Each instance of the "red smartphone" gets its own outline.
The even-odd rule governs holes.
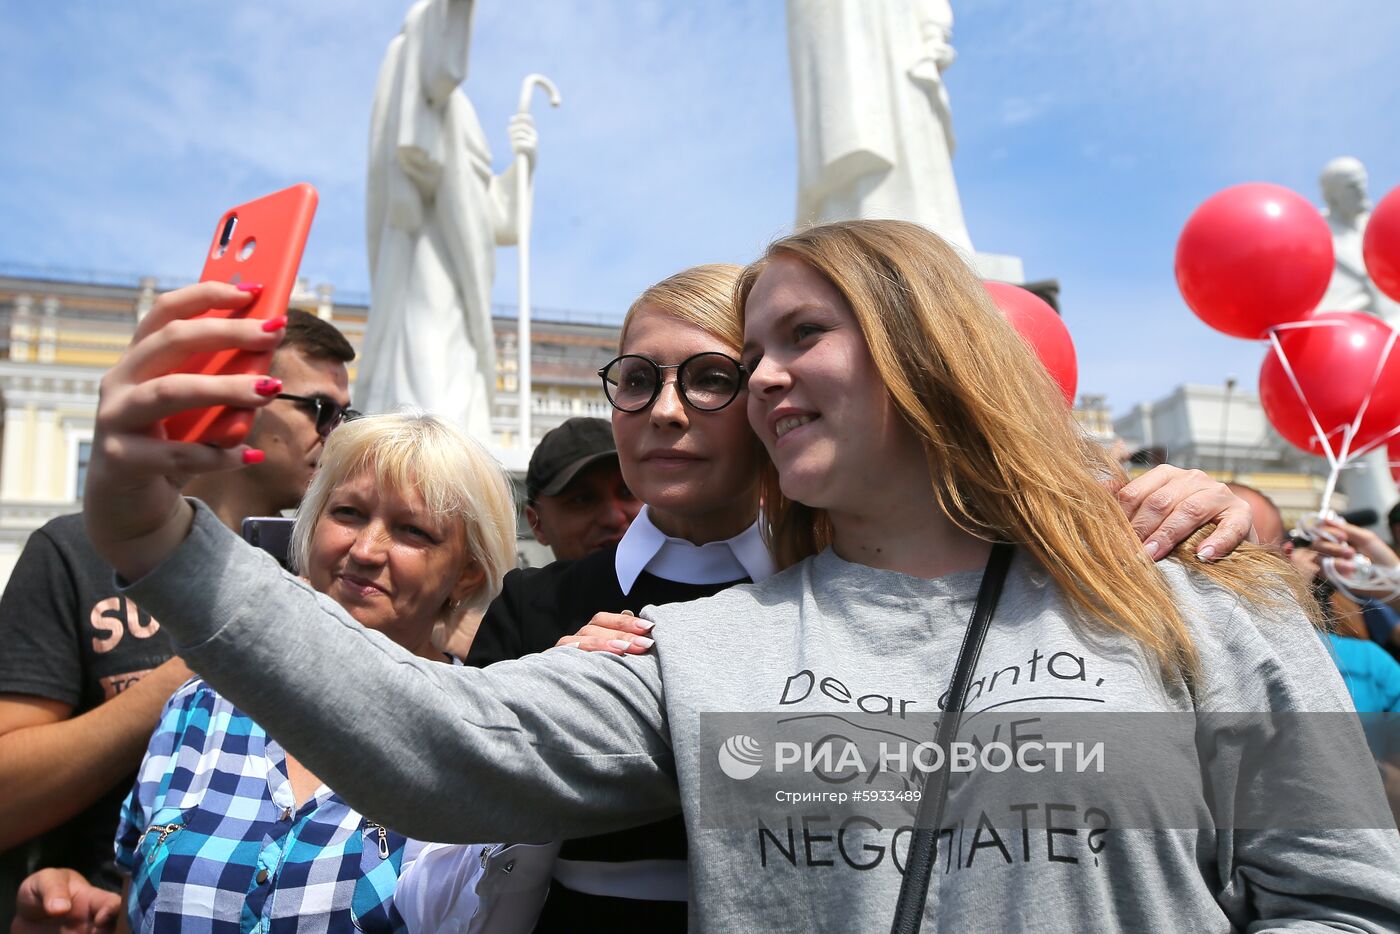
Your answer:
[[[211,309],[199,317],[270,319],[285,314],[319,197],[313,185],[302,183],[227,210],[218,222],[200,281],[219,281],[233,283],[262,283],[262,292],[251,305],[237,310]],[[215,406],[184,411],[165,419],[164,426],[168,439],[230,447],[241,443],[251,427],[255,412],[251,409]],[[267,373],[272,353],[255,353],[231,349],[197,354],[187,360],[173,372],[219,375]]]

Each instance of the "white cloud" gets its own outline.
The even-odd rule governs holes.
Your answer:
[[[1046,112],[1050,105],[1050,95],[1043,93],[1031,98],[1016,96],[1008,98],[1002,101],[1000,109],[1000,120],[1002,125],[1011,127],[1030,122],[1039,118]]]

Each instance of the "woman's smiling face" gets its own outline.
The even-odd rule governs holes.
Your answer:
[[[416,491],[379,490],[373,472],[365,471],[348,478],[331,492],[313,533],[306,571],[311,586],[333,598],[364,626],[383,632],[404,647],[416,648],[429,638],[432,628],[449,605],[467,594],[483,577],[476,562],[467,560],[464,530],[459,522],[434,517]]]
[[[782,491],[787,498],[817,509],[857,511],[881,492],[887,467],[900,459],[925,456],[919,439],[893,405],[852,309],[835,286],[803,261],[781,253],[767,263],[748,296],[745,317],[745,343],[742,359],[750,370],[747,412],[752,429],[764,443],[777,470]]]

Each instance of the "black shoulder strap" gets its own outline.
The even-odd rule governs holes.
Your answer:
[[[891,930],[893,934],[916,934],[920,929],[935,857],[936,844],[946,802],[948,773],[945,767],[927,774],[911,840],[907,868],[903,877]],[[939,725],[936,742],[945,755],[958,730],[966,698],[988,628],[1000,597],[1014,550],[1011,544],[994,543],[979,590],[972,616],[959,652],[944,713]]]

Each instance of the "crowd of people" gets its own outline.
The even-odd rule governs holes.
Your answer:
[[[34,534],[0,603],[0,760],[3,911],[15,913],[12,930],[679,931],[963,928],[1228,930],[1312,925],[1331,930],[1400,931],[1400,841],[1385,802],[1397,783],[1383,734],[1346,719],[1336,743],[1361,749],[1367,765],[1309,793],[1384,814],[1343,827],[1235,826],[1228,801],[1287,792],[1295,777],[1224,766],[1210,740],[1171,750],[1200,781],[1184,793],[1199,825],[1085,829],[1084,857],[1058,855],[1048,821],[1035,858],[1028,824],[992,848],[976,820],[965,857],[956,795],[930,776],[917,780],[938,811],[910,810],[907,827],[842,826],[835,840],[802,824],[788,859],[760,846],[765,830],[724,826],[707,804],[717,756],[702,724],[717,713],[763,718],[791,708],[794,678],[812,679],[798,713],[841,713],[872,698],[937,714],[927,739],[957,721],[971,679],[1008,675],[995,706],[1026,715],[1085,711],[1196,716],[1400,711],[1400,666],[1377,645],[1400,642],[1381,591],[1349,606],[1326,589],[1328,570],[1359,560],[1400,565],[1379,537],[1343,522],[1292,542],[1267,498],[1164,466],[1132,480],[1077,426],[1059,391],[952,247],[917,225],[859,220],[813,227],[776,241],[750,266],[693,266],[643,291],[626,314],[616,358],[598,369],[614,417],[570,420],[540,440],[525,476],[525,521],[559,561],[513,570],[517,519],[508,481],[478,442],[430,414],[381,412],[347,421],[349,344],[328,323],[294,312],[272,329],[234,318],[166,329],[211,307],[242,307],[254,294],[211,282],[161,295],[103,384],[83,514],[59,519]],[[164,440],[161,418],[212,403],[260,410],[246,443],[227,450]],[[169,362],[214,345],[275,352],[266,376],[168,376]],[[235,533],[242,518],[297,507],[290,573]],[[1037,659],[1070,658],[1095,673],[1092,697],[1032,691]],[[1142,774],[1132,789],[1151,799],[1154,775]]]

